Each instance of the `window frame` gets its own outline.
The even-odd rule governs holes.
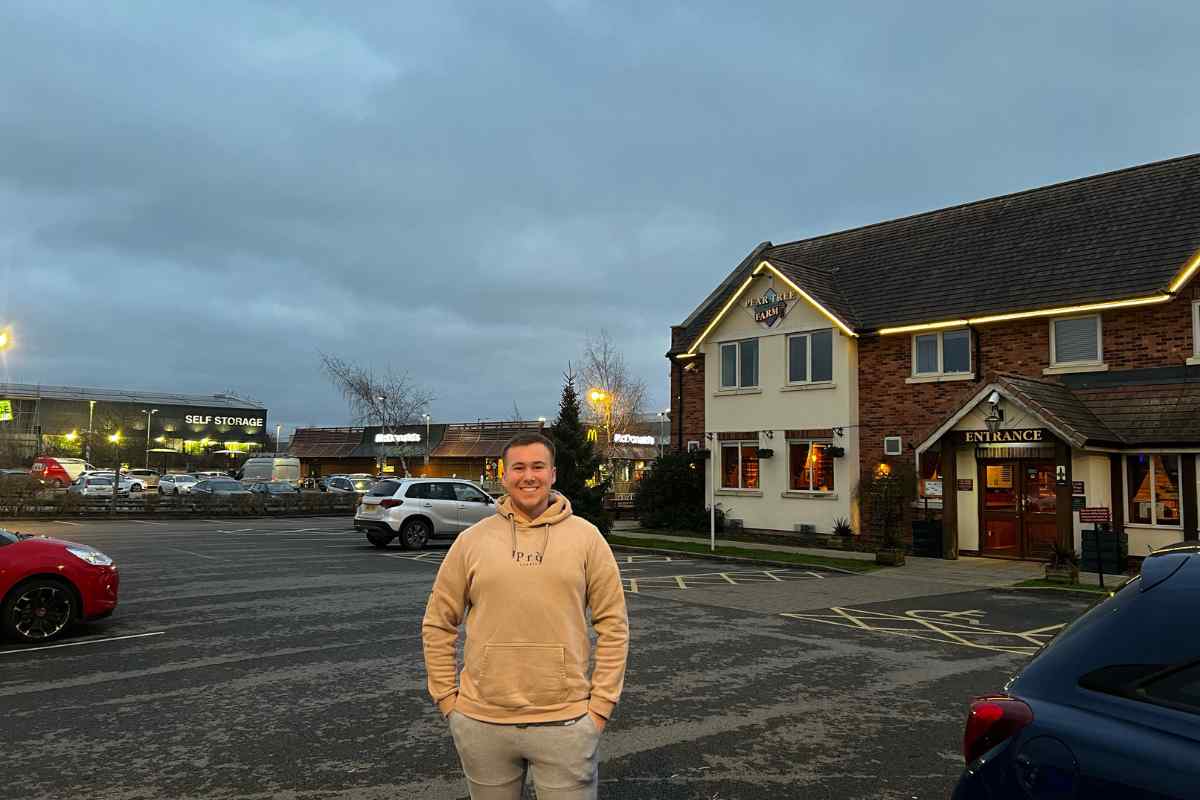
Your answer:
[[[1072,367],[1087,367],[1104,365],[1103,337],[1103,324],[1102,313],[1091,313],[1054,317],[1049,320],[1049,360],[1051,368]],[[1096,350],[1097,356],[1095,360],[1072,361],[1063,362],[1057,361],[1055,326],[1056,322],[1089,318],[1096,319]]]
[[[745,389],[757,389],[761,386],[760,360],[761,346],[758,337],[748,337],[729,341],[719,343],[718,391],[735,391]],[[752,341],[756,343],[755,352],[755,374],[756,382],[752,385],[745,385],[741,384],[743,368],[743,345]],[[726,347],[733,347],[735,352],[734,369],[735,384],[729,385],[724,383],[724,352]]]
[[[911,378],[926,378],[968,376],[974,375],[974,332],[969,326],[944,330],[919,332],[913,334],[911,340]],[[968,367],[966,371],[946,372],[944,361],[944,334],[965,331],[967,335],[968,353]],[[919,372],[919,367],[917,343],[920,337],[937,336],[937,369],[933,372]]]
[[[787,334],[785,338],[785,357],[784,362],[785,376],[785,386],[799,386],[833,384],[834,380],[835,352],[835,336],[832,328],[820,328],[811,330],[796,332]],[[830,333],[830,375],[829,379],[813,380],[813,334]],[[797,338],[806,338],[806,379],[801,381],[792,381],[791,376],[791,341]]]
[[[749,491],[753,492],[762,490],[762,480],[761,459],[759,459],[759,466],[757,486],[743,486],[743,460],[742,455],[744,447],[752,447],[757,451],[760,442],[753,440],[723,440],[719,442],[718,450],[720,461],[718,469],[720,476],[720,483],[719,490],[726,491]],[[725,467],[724,454],[725,448],[735,448],[738,456],[737,466],[738,486],[725,485]]]
[[[1124,490],[1122,499],[1127,527],[1160,529],[1165,530],[1182,530],[1184,513],[1183,458],[1190,454],[1178,453],[1134,452],[1132,453],[1122,453],[1122,461]],[[1177,458],[1177,475],[1180,511],[1178,524],[1165,524],[1158,521],[1157,506],[1157,491],[1155,471],[1155,456],[1166,458]],[[1151,519],[1149,523],[1129,520],[1132,500],[1130,493],[1130,482],[1129,459],[1142,455],[1148,456],[1149,462],[1148,477],[1151,489],[1151,497],[1150,501]]]
[[[832,439],[788,439],[786,443],[788,447],[788,479],[787,492],[792,493],[800,493],[818,495],[831,495],[837,492],[838,483],[834,469],[836,464],[831,464],[832,487],[827,489],[813,488],[814,480],[814,473],[810,470],[809,478],[809,489],[796,489],[791,486],[793,473],[792,456],[792,445],[806,445],[810,448],[815,445],[822,445],[827,448],[834,446]],[[827,456],[832,461],[832,456]]]

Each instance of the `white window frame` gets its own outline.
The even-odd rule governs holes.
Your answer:
[[[918,378],[927,378],[949,376],[968,376],[974,374],[974,334],[970,328],[955,328],[944,331],[928,331],[913,334],[911,341],[911,377]],[[964,371],[946,372],[944,366],[944,333],[964,331],[968,333],[968,369]],[[937,335],[937,369],[933,372],[919,372],[918,365],[917,341],[919,337],[930,336]]]
[[[755,337],[749,337],[731,341],[721,342],[718,349],[718,390],[723,391],[733,391],[741,389],[751,389],[758,388],[761,383],[761,358],[759,358],[755,371],[758,381],[753,386],[741,384],[742,370],[741,345],[746,342],[757,341],[756,353],[761,357],[761,341]],[[725,347],[735,347],[735,384],[731,385],[724,384],[724,351]]]
[[[718,469],[720,480],[718,488],[725,491],[761,491],[763,482],[761,459],[759,461],[759,485],[755,487],[747,487],[742,485],[743,472],[742,467],[742,448],[746,446],[759,447],[759,442],[752,440],[723,440],[718,443],[718,455],[720,462]],[[738,467],[737,471],[738,481],[738,486],[727,486],[723,484],[725,474],[723,456],[725,447],[736,447],[738,458]]]
[[[826,329],[818,329],[789,334],[785,338],[785,384],[791,386],[801,386],[815,384],[832,384],[834,379],[833,370],[835,363],[836,337],[831,327]],[[812,378],[813,373],[812,366],[813,357],[812,334],[830,332],[831,356],[831,373],[830,378],[817,381]],[[796,338],[807,338],[806,351],[806,373],[807,379],[802,381],[792,381],[790,368],[791,352],[790,341]]]
[[[1121,501],[1124,505],[1124,513],[1127,527],[1143,528],[1152,528],[1168,530],[1183,530],[1183,516],[1187,511],[1184,500],[1183,479],[1183,458],[1195,455],[1186,453],[1138,452],[1122,453],[1124,491]],[[1156,486],[1154,456],[1171,457],[1178,459],[1178,468],[1177,473],[1180,484],[1180,520],[1178,524],[1163,524],[1158,522],[1157,516]],[[1149,456],[1150,469],[1148,473],[1151,490],[1151,523],[1129,521],[1130,488],[1128,459],[1140,455]]]
[[[787,491],[793,493],[801,492],[822,495],[837,492],[838,482],[835,471],[833,478],[833,487],[829,489],[819,489],[813,488],[813,478],[810,473],[809,489],[796,489],[791,487],[791,477],[793,473],[791,458],[791,445],[807,445],[811,448],[815,443],[830,447],[834,446],[832,440],[828,439],[787,439],[788,449],[788,456]]]
[[[1101,314],[1096,313],[1055,317],[1049,320],[1049,358],[1051,368],[1100,366],[1104,365],[1103,340],[1103,323]],[[1097,358],[1093,360],[1062,362],[1056,360],[1055,322],[1069,320],[1092,318],[1096,319]]]
[[[1193,340],[1192,357],[1187,360],[1187,363],[1192,364],[1200,363],[1200,300],[1196,300],[1191,303],[1192,315],[1192,336]]]

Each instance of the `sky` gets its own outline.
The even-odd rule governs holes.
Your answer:
[[[138,3],[9,1],[0,6],[0,322],[13,326],[14,346],[2,357],[4,381],[209,394],[232,389],[269,407],[269,426],[348,425],[348,406],[318,368],[324,352],[382,371],[406,372],[435,396],[430,412],[436,421],[555,417],[564,372],[600,330],[607,330],[649,390],[651,412],[668,405],[668,335],[758,242],[783,242],[1196,151],[1195,40],[1200,3],[694,3],[555,0],[512,2],[276,2]]]

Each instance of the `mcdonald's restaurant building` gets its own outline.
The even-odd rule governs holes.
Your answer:
[[[671,333],[672,441],[676,447],[705,451],[708,495],[746,528],[833,544],[834,523],[845,518],[854,532],[840,546],[871,547],[882,535],[881,523],[854,499],[860,479],[882,471],[911,470],[916,494],[901,532],[914,548],[912,519],[935,521],[941,531],[935,549],[948,558],[960,553],[1042,560],[1057,542],[1081,550],[1083,534],[1102,518],[1127,537],[1129,556],[1197,535],[1200,438],[1200,263],[1200,156],[1189,156],[1084,178],[790,243],[758,245]]]

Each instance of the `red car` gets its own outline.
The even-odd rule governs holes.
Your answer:
[[[73,623],[106,617],[114,611],[118,601],[119,575],[113,560],[90,546],[63,540],[21,534],[0,530],[0,635],[28,643],[41,643],[58,636]]]

